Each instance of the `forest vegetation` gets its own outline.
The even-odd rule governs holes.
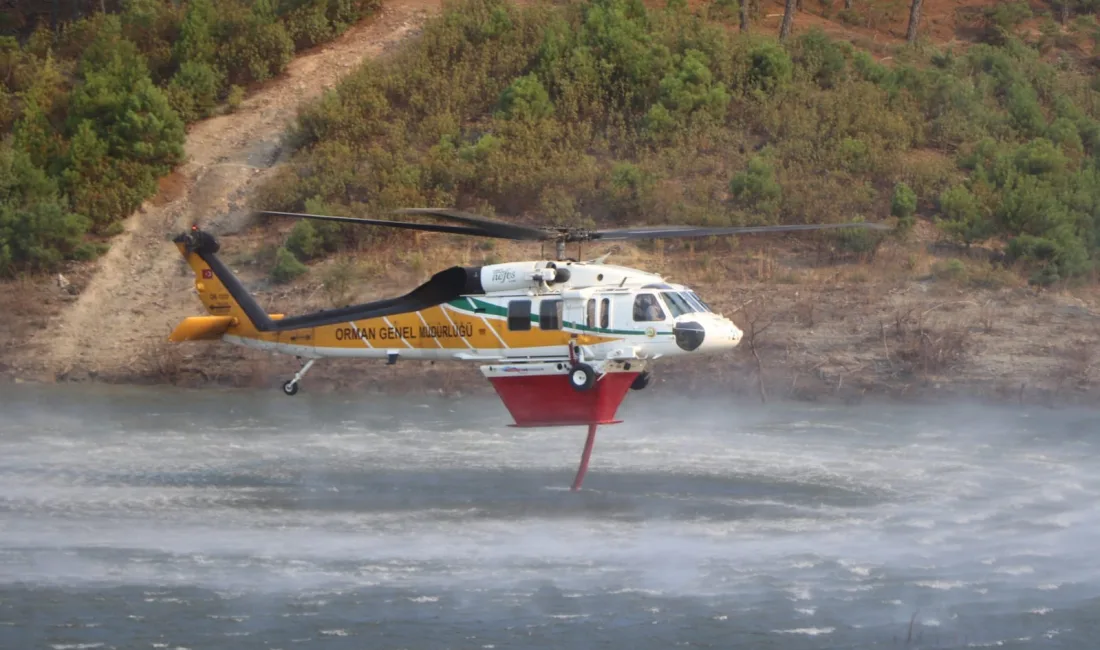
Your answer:
[[[247,87],[280,74],[296,52],[330,40],[379,6],[380,0],[104,0],[66,4],[70,11],[57,16],[58,2],[16,3],[24,7],[4,12],[0,25],[0,224],[0,276],[55,269],[62,260],[95,258],[133,210],[156,192],[158,180],[182,161],[186,125],[240,103]]]
[[[973,16],[975,41],[942,48],[917,39],[878,58],[862,43],[834,39],[817,29],[791,37],[752,28],[760,3],[609,0],[520,7],[503,0],[464,0],[451,5],[395,58],[366,62],[335,89],[302,110],[296,133],[297,159],[261,193],[270,208],[366,216],[409,205],[451,206],[543,222],[580,225],[662,222],[721,225],[893,219],[902,238],[917,218],[933,222],[943,237],[965,246],[992,243],[1001,260],[1040,285],[1090,277],[1100,250],[1100,89],[1092,50],[1099,32],[1095,1],[996,3]],[[73,4],[83,15],[1,25],[0,97],[0,276],[54,269],[64,259],[93,259],[132,211],[156,191],[157,179],[181,161],[186,125],[239,103],[245,87],[280,74],[295,52],[333,38],[382,0],[124,0]],[[273,258],[275,280],[291,280],[322,254],[398,235],[302,223]],[[869,22],[879,7],[873,2],[818,3],[817,10],[850,25]],[[882,235],[850,230],[833,238],[840,249],[872,252]]]
[[[378,217],[394,207],[447,206],[553,224],[604,225],[651,222],[714,225],[892,220],[904,238],[917,218],[933,222],[943,238],[966,246],[992,241],[1000,259],[1039,285],[1088,278],[1100,253],[1100,87],[1089,46],[1100,32],[1092,3],[1053,4],[997,3],[974,16],[975,41],[941,49],[921,40],[894,48],[888,61],[815,28],[785,39],[744,26],[737,0],[718,0],[690,6],[681,0],[649,6],[639,0],[600,0],[520,7],[503,0],[460,0],[393,59],[367,62],[299,115],[296,159],[262,192],[268,208]],[[273,258],[275,280],[287,281],[307,271],[303,263],[342,248],[370,246],[372,238],[405,236],[301,221]],[[882,234],[859,230],[835,235],[834,244],[850,252],[873,252]],[[868,2],[833,8],[844,22],[859,23]],[[1039,30],[1030,34],[1020,26],[1038,20]]]

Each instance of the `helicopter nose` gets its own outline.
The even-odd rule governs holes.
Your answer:
[[[693,320],[677,323],[673,329],[674,338],[678,347],[687,352],[706,351],[716,352],[736,347],[742,339],[743,332],[729,320],[724,318],[701,323]]]

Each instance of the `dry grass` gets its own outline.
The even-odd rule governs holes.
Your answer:
[[[145,365],[150,368],[151,380],[169,383],[174,383],[179,376],[183,365],[184,351],[180,345],[171,343],[164,339],[157,339],[145,352]]]
[[[35,355],[30,348],[30,337],[39,332],[49,330],[58,314],[75,300],[76,296],[85,285],[94,268],[93,264],[72,263],[67,265],[60,274],[33,276],[21,276],[16,279],[0,282],[0,366],[0,371],[18,367],[24,359],[33,361]],[[61,281],[60,277],[64,278],[65,287]]]
[[[916,374],[921,376],[940,375],[957,368],[965,359],[970,347],[971,341],[969,330],[956,319],[947,319],[937,322],[933,319],[927,319],[928,311],[919,313],[914,319],[911,315],[899,319],[900,332],[896,337],[895,357],[902,363],[902,372]]]
[[[1079,340],[1059,347],[1056,353],[1057,363],[1051,374],[1057,390],[1067,386],[1081,389],[1089,387],[1092,381],[1091,377],[1096,361],[1095,343]]]

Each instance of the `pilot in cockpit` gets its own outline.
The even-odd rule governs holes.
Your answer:
[[[664,321],[664,315],[655,297],[651,294],[641,294],[636,297],[634,304],[633,315],[635,321]]]

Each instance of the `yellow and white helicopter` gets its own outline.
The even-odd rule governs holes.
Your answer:
[[[588,425],[589,435],[573,489],[581,487],[597,425],[611,423],[628,389],[643,390],[650,380],[649,364],[660,357],[721,353],[737,346],[743,334],[729,318],[715,312],[692,290],[651,273],[597,261],[565,259],[566,243],[770,233],[857,227],[883,229],[889,226],[865,223],[710,228],[670,226],[597,230],[536,227],[507,223],[451,209],[419,208],[397,211],[402,214],[426,216],[452,223],[424,223],[280,212],[258,214],[556,244],[557,259],[447,268],[403,296],[290,317],[266,313],[218,256],[219,244],[213,235],[196,227],[173,240],[195,274],[195,288],[210,315],[186,318],[170,335],[169,341],[219,340],[262,350],[294,355],[305,363],[282,387],[286,395],[295,395],[304,376],[317,360],[336,357],[396,360],[466,360],[479,362],[481,372],[492,384],[518,426]]]

